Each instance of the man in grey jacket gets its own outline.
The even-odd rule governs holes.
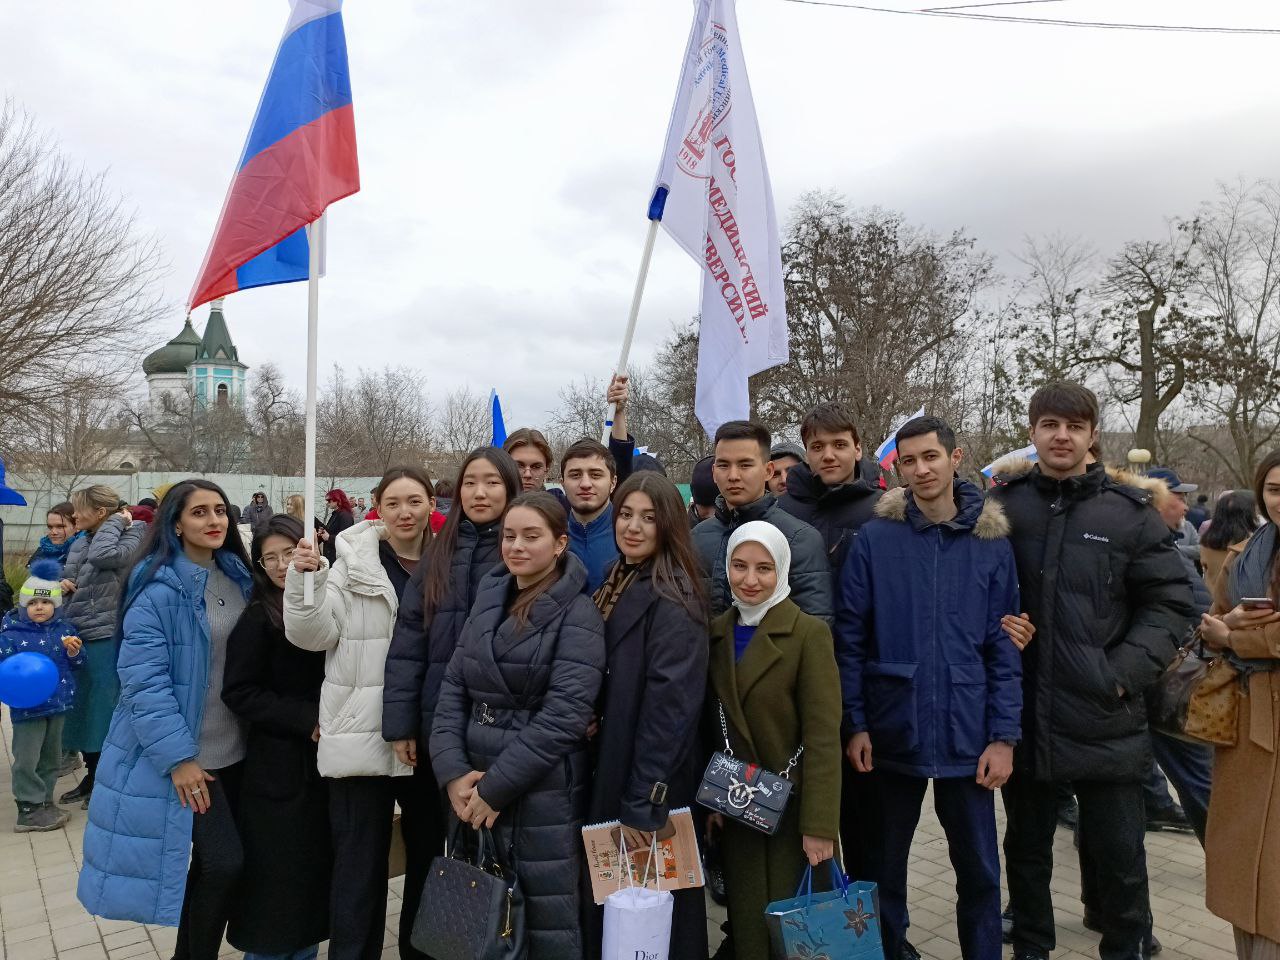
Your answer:
[[[767,521],[779,529],[788,540],[792,555],[789,579],[792,600],[805,612],[831,622],[833,618],[832,582],[823,539],[815,528],[780,509],[777,499],[766,487],[775,469],[770,461],[771,437],[766,427],[751,421],[728,421],[715,432],[713,476],[719,491],[714,514],[694,527],[693,538],[707,581],[713,616],[731,605],[726,566],[727,543],[735,528],[752,520]]]

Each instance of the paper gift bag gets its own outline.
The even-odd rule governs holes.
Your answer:
[[[766,907],[765,916],[774,960],[808,960],[819,957],[829,960],[883,960],[877,885],[867,882],[848,882],[833,860],[830,864],[835,890],[814,894],[812,890],[812,867],[807,865],[795,897],[771,903]]]

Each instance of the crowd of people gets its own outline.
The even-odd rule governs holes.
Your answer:
[[[68,816],[53,800],[57,777],[83,757],[85,776],[58,802],[88,807],[78,897],[93,915],[179,927],[175,960],[216,960],[224,937],[252,958],[311,959],[325,939],[335,960],[377,960],[383,949],[390,859],[404,862],[399,955],[421,960],[410,938],[432,858],[469,832],[487,828],[521,884],[531,960],[599,957],[603,922],[586,877],[582,824],[617,820],[628,849],[646,849],[677,807],[692,807],[729,915],[717,958],[771,957],[764,907],[792,894],[802,870],[834,859],[850,878],[876,882],[886,957],[918,958],[909,938],[908,855],[929,786],[956,873],[956,925],[964,960],[1046,959],[1055,948],[1052,846],[1065,795],[1076,803],[1084,925],[1099,932],[1101,960],[1135,960],[1157,954],[1143,838],[1153,810],[1168,809],[1164,770],[1205,850],[1207,907],[1232,925],[1243,960],[1280,959],[1280,552],[1280,451],[1263,458],[1253,490],[1228,491],[1201,522],[1188,522],[1188,485],[1170,471],[1124,472],[1100,462],[1097,398],[1076,383],[1048,383],[1029,400],[1028,425],[1037,460],[1002,463],[988,491],[968,482],[952,427],[923,416],[897,430],[897,486],[887,490],[846,407],[822,403],[801,421],[801,445],[776,445],[761,424],[734,420],[716,431],[713,455],[694,466],[691,503],[627,434],[625,378],[609,385],[619,409],[608,444],[582,439],[560,457],[561,487],[546,489],[554,462],[546,437],[530,428],[472,452],[446,482],[411,464],[387,471],[364,505],[333,489],[325,524],[304,516],[300,496],[279,514],[258,493],[241,513],[216,484],[197,478],[174,484],[157,503],[126,508],[112,489],[89,486],[52,510],[28,579],[0,631],[0,657],[36,648],[59,664],[60,688],[42,707],[12,711],[18,830],[59,829]],[[1185,642],[1227,658],[1241,673],[1236,744],[1209,748],[1149,730],[1144,698]],[[696,803],[703,770],[716,750],[790,779],[792,796],[771,835]],[[704,891],[676,891],[670,957],[705,960],[709,950]],[[1007,909],[1001,902],[995,792],[1004,802]]]

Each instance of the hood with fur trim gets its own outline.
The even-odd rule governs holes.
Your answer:
[[[1005,538],[1010,534],[1010,525],[1002,506],[993,499],[987,498],[983,502],[979,513],[972,526],[974,537],[985,540],[993,540]],[[874,512],[877,517],[897,522],[907,522],[907,488],[899,487],[887,491],[877,503]]]
[[[1128,469],[1112,466],[1105,466],[1106,474],[1113,483],[1149,494],[1153,505],[1159,510],[1172,494],[1163,480],[1136,473]],[[1020,456],[1011,456],[997,462],[993,469],[993,476],[1005,481],[1024,476],[1035,468],[1036,462]]]

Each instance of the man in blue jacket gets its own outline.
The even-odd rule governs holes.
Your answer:
[[[1021,662],[1018,648],[1005,632],[1005,619],[1016,617],[1019,601],[1015,564],[1003,511],[972,484],[956,478],[962,454],[948,425],[936,417],[909,420],[897,433],[899,475],[907,486],[885,494],[855,540],[839,580],[835,637],[848,727],[853,733],[846,752],[858,775],[878,777],[883,804],[881,823],[865,823],[866,833],[882,835],[884,861],[878,878],[885,956],[897,957],[907,929],[907,860],[928,783],[933,780],[935,809],[945,831],[957,877],[957,927],[964,960],[998,960],[1001,954],[1000,889],[994,793],[1012,774],[1014,748],[1021,736]]]

